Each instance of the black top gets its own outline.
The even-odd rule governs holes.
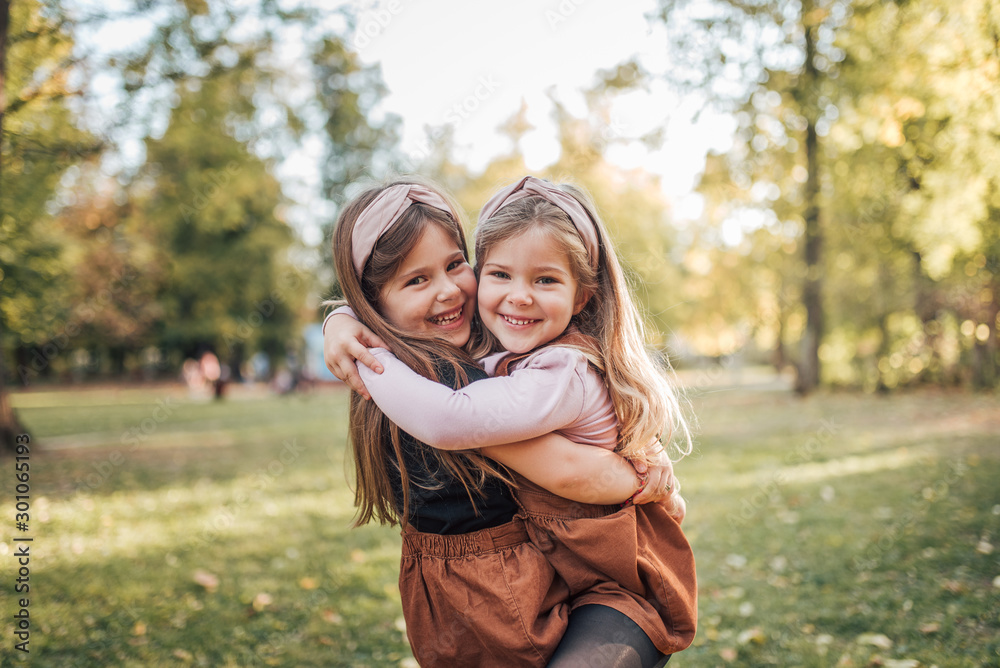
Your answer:
[[[410,524],[418,531],[439,534],[460,534],[500,525],[511,521],[518,508],[507,485],[493,477],[487,478],[479,494],[474,490],[471,498],[462,483],[441,466],[431,447],[417,440],[406,432],[400,432],[404,463],[410,476],[409,483]],[[460,386],[450,365],[441,363],[438,367],[440,382],[456,389]],[[396,505],[401,511],[403,503],[401,477],[392,465],[389,471],[396,494]],[[488,377],[484,370],[478,366],[462,364],[470,383]]]

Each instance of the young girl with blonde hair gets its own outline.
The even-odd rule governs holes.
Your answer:
[[[544,666],[568,626],[569,589],[528,534],[526,524],[507,484],[510,474],[503,464],[551,491],[583,502],[617,502],[634,494],[639,483],[634,468],[616,454],[578,446],[557,435],[471,452],[477,445],[470,440],[463,452],[430,449],[391,421],[376,404],[352,395],[350,432],[357,474],[358,525],[374,520],[404,526],[399,588],[411,646],[421,666]],[[476,281],[469,265],[461,220],[453,203],[437,188],[411,180],[402,180],[363,192],[341,211],[333,242],[334,261],[344,296],[373,339],[391,346],[400,360],[424,379],[456,387],[486,376],[463,349],[470,341],[476,307]],[[563,463],[557,468],[543,463],[554,459]]]
[[[634,461],[650,461],[650,441],[678,444],[682,455],[690,451],[690,437],[674,391],[663,371],[646,353],[640,321],[614,250],[590,200],[578,189],[527,177],[497,194],[483,208],[476,234],[479,313],[487,332],[474,352],[494,377],[454,390],[419,377],[386,350],[370,351],[385,370],[376,375],[359,363],[358,370],[373,399],[394,422],[434,448],[453,450],[475,447],[534,437],[556,430],[576,442],[614,451]],[[683,508],[651,504],[620,510],[569,502],[519,477],[517,496],[528,522],[528,532],[569,587],[573,599],[571,620],[582,619],[579,629],[598,629],[618,612],[636,623],[654,648],[632,642],[634,665],[651,665],[658,652],[667,655],[685,648],[695,636],[696,588],[693,555],[672,513],[683,515]],[[577,665],[608,648],[579,641],[572,628],[549,665]]]

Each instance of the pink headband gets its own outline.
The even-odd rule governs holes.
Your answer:
[[[457,221],[457,217],[448,204],[439,194],[425,187],[414,184],[399,184],[386,189],[375,198],[359,216],[352,232],[352,259],[358,278],[362,276],[365,265],[377,242],[395,223],[406,209],[414,203],[423,203],[445,211]]]
[[[517,183],[502,190],[492,197],[484,206],[479,215],[479,221],[483,222],[489,219],[502,207],[515,201],[533,196],[539,196],[564,211],[569,217],[581,237],[588,252],[591,266],[596,269],[598,265],[599,253],[599,243],[595,224],[581,203],[571,195],[538,178],[526,176]]]

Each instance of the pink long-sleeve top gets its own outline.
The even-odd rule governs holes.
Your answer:
[[[618,425],[612,402],[602,378],[589,364],[584,355],[576,349],[555,345],[544,348],[515,364],[508,375],[480,380],[456,390],[420,376],[385,349],[370,349],[385,370],[378,375],[362,364],[357,364],[360,374],[374,401],[393,422],[419,440],[439,449],[470,449],[520,441],[556,431],[574,442],[612,449],[617,445]],[[503,353],[482,360],[487,372],[492,375]]]

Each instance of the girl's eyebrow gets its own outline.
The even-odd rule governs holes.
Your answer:
[[[397,280],[404,281],[420,275],[430,273],[432,270],[430,266],[422,266],[413,269],[405,273],[398,276]],[[446,263],[451,264],[449,263],[460,257],[464,260],[464,255],[461,250],[457,250],[446,258]]]
[[[545,266],[532,267],[531,270],[534,273],[558,273],[567,276],[571,276],[571,274],[564,269],[554,266],[543,265]],[[483,265],[483,269],[492,268],[510,272],[509,267],[505,265],[488,261]]]

